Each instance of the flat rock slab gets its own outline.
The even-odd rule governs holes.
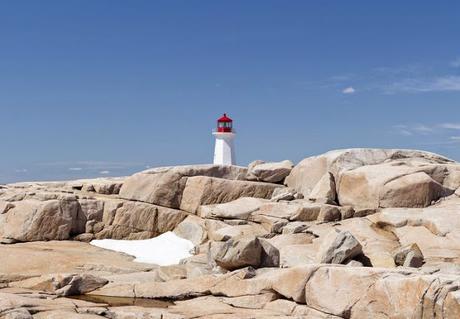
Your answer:
[[[89,272],[103,274],[136,272],[149,270],[156,267],[153,265],[144,264],[132,262],[133,257],[126,255],[92,246],[88,244],[75,241],[51,241],[47,242],[39,242],[21,243],[10,245],[0,245],[0,256],[2,256],[0,267],[0,274],[19,274],[33,276],[56,273],[76,273]]]

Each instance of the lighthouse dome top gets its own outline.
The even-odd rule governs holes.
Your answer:
[[[233,120],[232,119],[228,117],[226,113],[224,113],[222,117],[221,117],[216,121],[221,122],[233,122]]]
[[[217,120],[217,132],[222,133],[233,133],[233,120],[226,115],[226,113],[224,113],[222,117]]]

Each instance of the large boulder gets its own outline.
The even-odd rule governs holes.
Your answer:
[[[322,155],[305,159],[295,166],[285,181],[286,185],[293,188],[307,197],[319,197],[318,193],[326,193],[331,184],[331,179],[327,182],[329,173],[334,180],[336,189],[338,202],[342,205],[350,205],[363,208],[378,208],[382,199],[382,205],[393,207],[397,206],[410,207],[426,206],[426,203],[451,194],[454,190],[452,185],[456,184],[457,178],[448,178],[456,172],[459,165],[451,160],[429,152],[404,150],[366,149],[348,149],[328,152]],[[430,179],[423,175],[405,176],[424,172]],[[408,199],[417,195],[417,199],[412,201]],[[330,198],[334,193],[329,189]],[[398,192],[396,198],[391,196]]]
[[[145,203],[138,202],[126,201],[123,205],[117,208],[113,220],[109,225],[105,225],[104,229],[96,234],[96,238],[129,239],[144,239],[151,238],[166,232],[171,231],[188,216],[185,212],[178,210]]]
[[[425,207],[442,197],[452,194],[453,191],[443,186],[429,175],[437,168],[433,166],[415,168],[411,166],[403,164],[395,166],[387,163],[378,165],[366,166],[343,173],[340,180],[338,195],[339,202],[343,205],[349,205],[360,208],[399,207]],[[424,169],[428,172],[420,171]]]
[[[212,260],[219,266],[228,270],[232,270],[248,266],[258,267],[261,262],[262,250],[262,246],[259,240],[254,237],[248,237],[235,240],[231,239],[225,242],[210,242],[209,253]]]
[[[269,162],[267,163],[259,161],[254,162],[249,165],[248,173],[246,178],[249,180],[254,180],[272,183],[278,183],[283,181],[289,174],[294,166],[292,162],[288,160],[285,160],[280,162]]]
[[[174,208],[179,208],[180,206],[182,195],[188,177],[199,176],[206,176],[234,180],[243,180],[248,169],[242,167],[234,166],[206,165],[190,165],[188,166],[164,167],[147,170],[133,175],[127,178],[120,190],[119,196],[125,199],[141,201],[162,206]]]
[[[268,183],[232,180],[204,176],[188,177],[183,193],[180,206],[182,210],[192,213],[196,213],[200,205],[205,205],[223,203],[229,202],[237,199],[241,197],[253,197],[257,198],[270,199],[274,190],[277,188],[283,186]]]
[[[39,201],[30,199],[17,202],[14,203],[14,208],[9,209],[6,213],[0,215],[0,238],[23,242],[30,241],[53,240],[64,240],[69,238],[80,207],[78,202],[74,196],[69,195],[58,200]]]

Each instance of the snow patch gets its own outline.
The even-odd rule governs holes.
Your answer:
[[[134,256],[136,262],[151,263],[157,264],[163,266],[178,264],[181,259],[192,256],[191,251],[194,247],[194,244],[190,241],[177,236],[174,232],[166,232],[154,238],[143,240],[115,240],[111,239],[95,240],[91,241],[90,244],[98,247],[125,253]]]

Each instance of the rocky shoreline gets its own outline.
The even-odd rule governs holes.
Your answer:
[[[305,159],[296,165],[289,161],[270,163],[255,160],[249,167],[202,165],[155,168],[126,177],[58,182],[35,182],[0,185],[0,318],[19,319],[42,318],[347,318],[460,318],[460,164],[437,154],[408,150],[349,149],[333,151]],[[184,259],[178,265],[162,266],[132,262],[134,257],[88,245],[92,239],[148,239],[170,231],[196,245],[192,257]],[[68,297],[81,295],[130,298],[144,298],[168,301],[164,306],[113,305]]]

